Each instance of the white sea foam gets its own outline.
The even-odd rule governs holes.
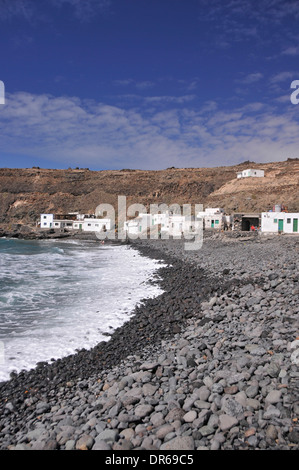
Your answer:
[[[89,349],[101,341],[109,340],[107,333],[111,333],[129,319],[135,306],[143,299],[160,295],[163,291],[156,285],[148,282],[161,264],[156,261],[143,257],[136,251],[126,245],[112,246],[103,246],[97,243],[49,242],[14,242],[16,247],[8,247],[5,251],[0,243],[0,339],[4,352],[4,358],[0,363],[0,381],[7,380],[11,372],[25,370],[35,367],[37,362],[60,358],[73,353],[78,349],[84,348]]]

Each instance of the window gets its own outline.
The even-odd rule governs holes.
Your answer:
[[[215,224],[219,224],[219,220],[215,220]]]
[[[48,223],[44,222],[44,226],[48,225],[46,224]]]
[[[54,225],[57,226],[60,224],[56,222]]]
[[[287,218],[287,223],[291,223],[291,219],[289,218]]]
[[[95,224],[95,227],[99,227],[99,224]]]
[[[278,221],[278,219],[274,219],[274,223],[277,223]]]
[[[42,217],[45,219],[48,217],[45,215]]]
[[[91,226],[90,222],[89,224],[88,222],[88,226]]]

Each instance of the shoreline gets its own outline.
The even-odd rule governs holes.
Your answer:
[[[239,270],[238,263],[227,258],[231,253],[246,252],[253,253],[255,249],[271,251],[281,243],[296,250],[298,245],[295,239],[281,242],[276,238],[272,241],[254,239],[242,242],[235,240],[207,240],[202,251],[185,253],[181,241],[164,241],[136,240],[128,243],[143,255],[160,260],[169,267],[158,269],[156,280],[165,292],[154,299],[148,299],[136,308],[131,319],[115,331],[108,342],[48,364],[42,363],[34,370],[19,374],[8,382],[0,384],[0,448],[53,448],[57,449],[80,448],[80,439],[87,434],[89,438],[87,448],[121,450],[124,445],[129,449],[146,449],[159,450],[174,445],[193,450],[202,447],[211,448],[252,448],[255,441],[257,448],[283,448],[298,449],[298,432],[295,419],[299,403],[288,403],[286,410],[278,409],[276,403],[283,405],[283,399],[292,397],[285,378],[290,367],[292,388],[297,389],[296,367],[289,363],[291,351],[287,351],[288,369],[280,355],[282,346],[277,338],[271,356],[264,347],[269,335],[257,330],[251,337],[248,329],[248,342],[236,339],[234,348],[243,358],[241,365],[234,359],[232,363],[225,355],[223,331],[254,324],[254,319],[246,318],[245,313],[260,314],[259,323],[272,330],[264,317],[266,312],[266,298],[245,308],[246,286],[255,286],[248,297],[254,301],[256,291],[268,292],[276,288],[274,280],[269,281],[270,274],[283,269],[272,260],[272,267],[246,269],[242,255],[239,260],[244,269]],[[67,419],[66,409],[60,415],[61,403],[84,394],[94,397],[96,389],[101,401],[97,406],[86,406],[97,425],[86,427],[87,418],[77,427],[78,420],[69,417],[72,435],[64,442],[57,440],[62,422]],[[245,391],[259,375],[250,370],[256,365],[259,372],[273,357],[279,370],[278,375],[268,376],[259,400],[263,402],[270,392],[270,384],[279,378],[281,387],[272,385],[279,401],[258,405],[256,395],[248,397]],[[296,339],[295,309],[289,316],[290,331],[283,347],[287,350],[292,339]],[[233,445],[231,429],[238,435],[242,426],[246,429],[250,443],[241,445],[240,437],[237,446]],[[267,436],[258,440],[256,436],[269,426],[276,438],[280,428],[285,429],[279,443]],[[128,381],[118,388],[123,374],[128,375],[140,374],[138,380]],[[260,355],[255,355],[246,345],[260,345]],[[134,398],[124,405],[122,399],[124,390]],[[158,391],[164,389],[167,383],[170,388],[167,393],[169,403]],[[165,419],[173,408],[177,410],[176,420]],[[232,375],[239,374],[236,381],[231,384],[225,370]],[[273,415],[265,418],[261,412],[268,413],[269,405]],[[260,431],[255,422],[255,415],[260,416]],[[210,376],[214,369],[218,373],[216,381]],[[188,376],[178,381],[178,373],[183,376],[189,370]],[[281,277],[281,283],[289,281],[290,277]],[[206,334],[212,330],[212,344]],[[197,395],[190,407],[185,404]],[[289,249],[285,256],[293,259]],[[147,392],[141,392],[149,381]],[[219,422],[219,418],[235,425]],[[155,355],[155,365],[149,365]],[[175,388],[173,376],[179,383]],[[278,425],[282,415],[283,424]],[[274,317],[275,329],[278,320]],[[228,352],[233,347],[228,343]],[[107,407],[107,402],[115,403]],[[38,420],[37,411],[42,416]],[[158,413],[160,421],[154,417]],[[105,437],[110,431],[110,439]],[[225,398],[226,405],[220,402]]]

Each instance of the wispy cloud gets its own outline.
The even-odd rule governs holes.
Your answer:
[[[294,76],[294,72],[290,71],[283,71],[285,72],[281,72],[274,75],[270,78],[270,83],[275,84],[291,80]]]
[[[247,0],[201,0],[199,20],[209,23],[212,32],[211,36],[215,46],[219,46],[227,49],[241,42],[251,42],[252,46],[256,46],[260,49],[265,47],[267,51],[269,46],[276,47],[277,51],[281,49],[282,45],[286,40],[297,43],[294,29],[292,30],[291,24],[295,25],[299,17],[299,4],[298,0],[261,0],[257,1]],[[290,47],[287,53],[293,54],[294,50]]]
[[[193,100],[197,97],[194,95],[174,96],[165,95],[163,96],[156,96],[146,97],[145,96],[144,101],[148,103],[163,103],[163,102],[167,103],[171,103],[182,104]]]
[[[92,19],[95,15],[102,11],[110,6],[111,0],[49,0],[53,5],[59,7],[65,4],[69,5],[73,8],[74,14],[77,18],[84,21]]]
[[[255,73],[248,74],[248,75],[242,78],[236,80],[237,83],[248,85],[255,83],[261,80],[264,76],[263,74],[259,72],[255,72]]]
[[[74,17],[83,21],[89,20],[99,13],[110,7],[110,0],[38,0],[38,2],[35,0],[1,0],[0,5],[0,20],[4,20],[16,18],[22,18],[28,21],[30,21],[37,17],[42,19],[43,15],[42,10],[45,5],[54,7],[55,8],[59,8],[65,5],[69,5],[72,9]]]
[[[34,16],[35,10],[34,3],[30,0],[1,0],[0,5],[0,20],[5,20],[10,19],[14,17],[20,17],[29,20]]]
[[[130,86],[141,90],[151,88],[155,86],[155,82],[148,80],[140,81],[130,78],[126,79],[123,79],[115,80],[111,83],[116,86],[121,87],[128,87]]]
[[[58,165],[100,168],[121,168],[125,167],[151,169],[158,169],[172,166],[183,167],[227,165],[250,159],[259,162],[282,160],[287,156],[298,156],[299,138],[299,122],[297,108],[290,103],[286,113],[280,114],[274,105],[266,106],[258,102],[226,111],[222,109],[220,104],[210,101],[197,108],[185,107],[183,102],[180,107],[174,100],[168,110],[158,111],[153,107],[144,111],[143,107],[126,108],[90,101],[85,101],[75,97],[38,95],[20,92],[13,94],[9,94],[0,114],[1,135],[0,148],[2,153],[14,155],[28,155],[49,160]]]
[[[287,48],[282,51],[282,55],[291,56],[299,55],[299,46],[292,46]]]

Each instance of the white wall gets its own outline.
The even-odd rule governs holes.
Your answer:
[[[136,235],[146,231],[150,226],[150,222],[151,218],[150,214],[139,214],[139,216],[134,219],[125,222],[124,225],[124,230],[128,232],[130,234],[132,234]]]
[[[85,231],[93,231],[91,232],[102,231],[105,227],[107,231],[111,229],[111,220],[109,219],[102,219],[88,218],[84,220],[82,224],[82,230]]]
[[[43,228],[51,228],[53,227],[53,223],[54,215],[52,214],[41,214],[40,217],[40,227]]]
[[[237,178],[248,177],[264,177],[264,170],[251,169],[247,169],[240,172],[237,174]]]
[[[281,213],[272,212],[268,212],[266,213],[262,213],[261,216],[261,230],[262,232],[266,232],[273,233],[278,232],[278,220],[280,214],[281,216]],[[277,222],[274,222],[274,220],[277,220]]]
[[[133,220],[125,222],[124,226],[124,230],[128,232],[130,234],[136,234],[140,233],[140,231],[139,227],[142,226],[138,221]]]
[[[284,226],[284,232],[287,233],[295,233],[294,230],[294,219],[297,219],[297,231],[296,233],[298,233],[298,227],[299,217],[299,213],[285,213]]]
[[[220,229],[222,226],[222,215],[209,215],[204,218],[205,229],[206,228]]]
[[[220,208],[206,208],[205,211],[198,212],[196,216],[198,218],[203,218],[203,217],[212,215],[217,214],[224,214],[224,209]]]
[[[294,219],[298,220],[297,225],[298,227],[299,223],[299,213],[295,213],[273,212],[267,212],[261,214],[261,231],[269,233],[277,233],[279,228],[279,220],[283,220],[283,233],[299,233],[297,228],[297,232],[294,232]]]

